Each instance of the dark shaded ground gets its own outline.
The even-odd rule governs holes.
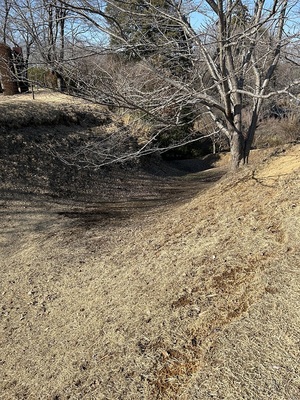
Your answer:
[[[34,212],[36,207],[44,212],[57,213],[67,218],[74,225],[84,225],[87,229],[97,224],[113,224],[138,212],[144,212],[152,208],[185,201],[210,185],[224,174],[224,169],[212,168],[217,158],[210,156],[200,160],[185,160],[163,161],[159,154],[132,160],[125,163],[116,163],[99,168],[93,168],[92,164],[97,167],[97,149],[101,152],[103,146],[110,146],[110,140],[118,140],[118,148],[113,150],[126,151],[135,145],[127,128],[121,123],[114,121],[108,110],[99,108],[87,103],[54,103],[28,99],[23,101],[21,97],[0,103],[0,212],[8,214],[6,207],[10,201],[24,203],[24,213]],[[93,151],[88,152],[89,159],[85,162],[82,150],[86,146]]]
[[[74,165],[68,165],[63,159],[63,153],[76,154],[86,142],[91,147],[99,140],[102,128],[98,126],[96,134],[92,127],[96,120],[91,119],[90,126],[65,123],[52,126],[43,125],[16,129],[8,129],[0,133],[0,174],[1,198],[19,198],[25,195],[43,195],[58,199],[71,199],[77,202],[91,203],[116,202],[124,200],[154,202],[158,200],[164,202],[172,198],[188,197],[198,191],[198,182],[201,186],[217,180],[225,171],[210,169],[217,158],[208,158],[201,160],[162,161],[159,155],[153,155],[146,158],[132,160],[124,164],[117,163],[99,168],[84,168],[80,166],[80,159],[74,158]],[[207,172],[185,182],[184,176],[193,173],[198,173],[203,170]]]

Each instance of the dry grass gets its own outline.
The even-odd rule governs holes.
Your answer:
[[[19,94],[12,96],[5,96],[1,95],[1,104],[5,104],[4,103],[12,105],[12,104],[22,102],[30,102],[35,100],[39,102],[42,102],[47,104],[51,103],[51,104],[55,103],[59,104],[66,103],[73,103],[82,104],[82,100],[59,92],[55,92],[48,89],[37,89],[32,93],[25,93]]]
[[[0,131],[4,132],[7,128],[12,129],[16,129],[29,126],[33,127],[42,125],[71,124],[94,122],[102,123],[109,122],[110,116],[106,108],[98,106],[86,101],[60,93],[52,92],[48,90],[40,89],[35,92],[34,100],[31,93],[15,95],[16,96],[0,96],[0,106],[1,124]]]
[[[144,121],[138,114],[138,113],[131,112],[131,113],[124,111],[126,112],[119,112],[119,118],[121,119],[125,126],[130,127],[130,131],[133,137],[135,137],[139,144],[140,145],[145,145],[148,141],[151,136],[152,128],[151,124],[144,119]]]
[[[0,365],[2,378],[0,391],[2,399],[150,399],[223,399],[292,400],[300,398],[299,363],[300,294],[299,285],[299,193],[300,145],[287,147],[282,152],[264,152],[265,161],[242,170],[235,176],[228,175],[212,187],[186,202],[140,211],[126,218],[112,217],[99,213],[96,224],[86,225],[84,215],[86,205],[59,202],[55,203],[38,198],[34,201],[0,199],[1,215],[1,306]],[[76,206],[77,218],[67,218],[61,213],[73,211]],[[262,153],[254,152],[253,159],[262,158]]]

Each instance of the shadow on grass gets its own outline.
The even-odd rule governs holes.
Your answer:
[[[38,222],[36,230],[46,230],[51,223],[55,224],[55,215],[65,218],[68,226],[80,226],[88,229],[97,226],[121,225],[126,218],[141,215],[148,212],[161,212],[162,208],[186,202],[201,192],[207,189],[223,176],[226,171],[216,168],[211,168],[182,176],[181,171],[178,172],[178,176],[174,176],[174,170],[172,169],[172,176],[160,178],[149,175],[132,176],[128,178],[122,178],[123,196],[126,191],[126,187],[130,186],[134,188],[126,197],[118,197],[120,189],[119,183],[114,182],[113,178],[117,179],[119,176],[111,177],[111,181],[105,181],[106,186],[111,185],[112,192],[106,195],[106,198],[101,198],[101,181],[100,188],[95,186],[95,192],[76,191],[69,190],[68,196],[48,193],[42,194],[38,192],[46,189],[40,187],[31,192],[29,187],[17,188],[18,187],[0,188],[0,217],[3,221],[11,216],[20,221],[24,232],[29,229],[28,224],[35,224],[34,215],[42,215],[45,219],[44,229]],[[20,229],[20,227],[10,228],[8,223],[5,232],[13,234],[14,229]],[[0,234],[5,233],[2,228]]]

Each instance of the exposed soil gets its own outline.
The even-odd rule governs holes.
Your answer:
[[[252,156],[252,164],[235,175],[222,176],[227,155],[216,161],[208,159],[198,163],[165,164],[156,159],[143,163],[90,172],[81,171],[75,175],[74,168],[65,167],[46,152],[42,159],[27,161],[44,146],[31,139],[37,135],[52,135],[44,123],[30,131],[25,125],[6,128],[7,140],[2,134],[0,205],[1,221],[0,244],[1,285],[0,367],[1,371],[0,398],[5,400],[16,399],[206,399],[292,400],[300,398],[299,363],[300,311],[299,260],[300,221],[299,192],[300,146],[296,145],[275,150],[255,151]],[[61,122],[55,128],[58,135],[66,135],[68,141],[75,126],[69,125],[66,133]],[[215,168],[200,171],[204,163]],[[11,144],[15,138],[18,142],[17,150]],[[194,174],[185,173],[192,168]]]

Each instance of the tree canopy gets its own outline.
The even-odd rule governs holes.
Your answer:
[[[23,0],[30,19],[24,20],[24,10],[16,0],[10,0],[14,11],[30,34],[36,50],[40,52],[44,62],[52,64],[76,86],[78,95],[88,96],[96,101],[134,110],[146,121],[152,121],[154,128],[146,146],[142,147],[140,154],[149,150],[156,142],[159,132],[167,133],[170,129],[183,127],[187,122],[202,121],[203,131],[211,135],[221,132],[229,140],[232,157],[232,164],[234,168],[247,161],[264,101],[280,95],[297,96],[299,83],[296,72],[282,78],[281,83],[275,76],[277,68],[288,63],[297,69],[299,52],[295,51],[299,38],[298,26],[295,22],[299,16],[296,4],[290,0],[257,0],[250,2],[243,0],[164,0],[106,0],[60,0],[53,3],[45,0],[35,0],[39,7],[34,9],[30,0]],[[2,16],[6,21],[6,33],[9,26],[9,12]],[[62,56],[53,58],[46,56],[48,51]],[[186,141],[193,140],[188,129]],[[49,31],[41,30],[41,26],[47,26]]]

